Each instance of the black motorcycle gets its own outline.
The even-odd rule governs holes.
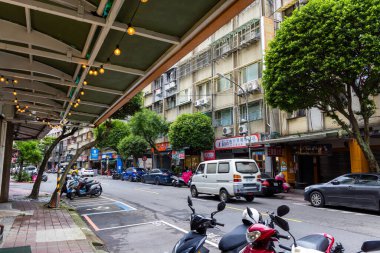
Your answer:
[[[190,222],[191,231],[187,233],[184,237],[179,240],[173,249],[172,253],[188,253],[192,252],[207,253],[210,251],[203,246],[207,238],[207,234],[206,233],[208,228],[213,228],[218,225],[219,226],[224,226],[224,224],[218,223],[216,219],[213,218],[215,214],[224,210],[226,205],[225,202],[220,202],[217,207],[217,211],[211,213],[211,218],[208,218],[201,215],[195,213],[195,209],[193,208],[193,204],[191,199],[192,198],[188,197],[188,205],[192,211]]]
[[[187,185],[183,179],[182,177],[172,176],[172,186],[177,187],[187,186]]]

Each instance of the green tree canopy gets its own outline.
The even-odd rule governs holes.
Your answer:
[[[45,153],[54,142],[57,139],[54,137],[47,136],[43,138],[39,141],[38,145],[39,147],[39,148],[42,153]]]
[[[95,129],[95,137],[97,141],[97,145],[100,149],[109,148],[113,149],[114,151],[118,151],[117,146],[120,140],[129,135],[130,131],[127,123],[123,121],[119,120],[112,120],[109,122],[105,122]],[[108,132],[106,139],[105,137],[104,139],[105,133],[107,130]],[[106,125],[106,124],[109,124],[108,131]]]
[[[132,135],[130,135],[125,137],[119,142],[118,147],[118,151],[121,156],[125,159],[129,157],[129,156],[133,156],[135,165],[136,167],[136,162],[137,158],[145,153],[148,147],[148,143],[140,136]]]
[[[16,148],[19,152],[19,155],[18,160],[20,164],[30,164],[37,165],[42,159],[42,154],[39,148],[39,142],[35,140],[29,140],[27,141],[17,141],[15,144]]]
[[[163,118],[153,111],[144,109],[131,117],[129,124],[132,134],[140,136],[149,144],[149,146],[157,151],[155,145],[155,140],[162,134],[167,134],[168,130],[168,124]]]
[[[297,11],[283,22],[274,39],[270,44],[270,48],[265,57],[266,67],[264,73],[263,82],[268,103],[273,106],[288,111],[316,107],[331,117],[352,137],[356,139],[368,161],[371,169],[379,171],[379,167],[369,145],[369,119],[375,112],[374,96],[378,95],[380,91],[380,24],[379,20],[380,12],[380,0],[310,0],[308,4]],[[364,130],[364,137],[359,133],[362,126]]]
[[[141,110],[143,103],[143,96],[142,92],[140,92],[129,101],[112,115],[111,117],[114,119],[125,119],[129,116],[132,116],[137,112]]]
[[[169,131],[169,140],[171,144],[173,149],[180,149],[185,147],[189,147],[190,149],[199,151],[204,150],[212,149],[214,140],[214,131],[212,125],[211,119],[207,116],[202,113],[198,112],[193,114],[183,114],[178,117],[170,126]]]

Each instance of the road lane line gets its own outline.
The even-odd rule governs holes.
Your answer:
[[[120,203],[132,209],[133,210],[137,210],[137,209],[125,203],[111,198],[103,196],[100,197],[103,198],[119,203]]]
[[[99,229],[93,221],[86,215],[83,216],[89,224],[93,227],[95,231],[99,231]]]
[[[133,211],[131,210],[119,210],[117,211],[110,211],[104,212],[90,213],[82,214],[82,216],[96,215],[101,214],[106,214],[113,213],[124,212]]]
[[[154,222],[150,222],[140,223],[128,225],[118,226],[106,228],[99,229],[98,231],[108,230],[122,228],[131,227],[143,225],[154,224],[158,221],[152,221]]]
[[[244,211],[246,209],[242,209],[229,206],[227,206],[225,207],[233,210],[241,211]]]
[[[115,203],[113,202],[103,202],[99,203],[95,203],[86,205],[77,206],[73,206],[76,208],[79,208],[92,206],[96,206],[107,205]]]
[[[207,202],[207,200],[195,198],[193,198],[193,200],[205,202]]]
[[[188,231],[176,226],[162,220],[159,221],[171,227],[180,231],[184,233],[188,233]],[[205,241],[205,242],[210,245],[216,248],[218,248],[218,244],[212,242],[208,240]]]
[[[138,188],[135,188],[135,190],[146,192],[156,194],[158,195],[160,193],[157,192],[146,190]]]

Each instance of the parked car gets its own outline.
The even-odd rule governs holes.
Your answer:
[[[141,177],[146,174],[145,170],[143,168],[131,167],[130,166],[122,175],[122,181],[127,180],[131,182],[134,181],[141,181]]]
[[[37,173],[37,168],[34,166],[28,166],[24,168],[24,171],[28,173],[30,175],[35,174],[33,173]]]
[[[82,168],[78,171],[78,175],[84,177],[92,176],[93,178],[94,174],[94,170],[90,169]]]
[[[261,189],[260,193],[264,196],[268,196],[266,197],[272,196],[275,194],[277,194],[283,192],[283,182],[279,180],[277,180],[273,178],[269,175],[264,173],[261,173],[261,179],[257,179],[259,180],[257,181],[261,183]]]
[[[225,160],[220,160],[208,161],[200,163],[194,175],[193,175],[190,189],[193,197],[197,197],[200,193],[205,194],[218,195],[221,201],[228,202],[231,197],[244,197],[249,202],[253,201],[254,197],[254,194],[260,192],[261,184],[258,180],[262,176],[255,161],[250,159],[227,159]]]
[[[323,207],[324,205],[339,206],[367,209],[380,211],[380,174],[372,173],[363,173],[359,174],[346,174],[330,181],[326,183],[314,185],[305,188],[304,195],[305,200],[310,202],[312,206],[319,207]]]
[[[167,169],[153,169],[142,176],[141,181],[145,183],[153,183],[157,185],[161,184],[166,185],[171,185],[173,172]]]

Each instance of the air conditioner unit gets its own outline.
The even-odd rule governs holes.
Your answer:
[[[202,99],[202,105],[205,106],[209,106],[210,104],[210,99],[207,97],[206,97]]]
[[[176,87],[176,83],[173,81],[169,83],[169,87],[173,89]]]
[[[223,127],[223,135],[227,135],[225,136],[229,135],[232,135],[233,133],[233,128],[231,127]]]
[[[242,87],[242,89],[239,87],[237,94],[239,96],[243,96],[245,94],[246,90],[246,84],[241,85]]]
[[[162,89],[157,89],[155,92],[156,96],[162,96]]]
[[[201,107],[203,103],[203,99],[198,99],[197,101],[196,99],[194,106],[198,108],[199,107]]]
[[[240,135],[248,133],[248,129],[246,124],[242,124],[244,125],[240,125],[239,128],[239,133]]]
[[[258,80],[256,79],[252,81],[251,81],[246,84],[247,90],[246,88],[247,92],[261,91],[260,90],[260,85]]]
[[[172,89],[170,86],[170,84],[166,84],[168,85],[165,85],[165,91],[168,91]]]

